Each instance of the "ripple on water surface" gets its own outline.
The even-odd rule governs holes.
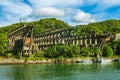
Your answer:
[[[112,63],[110,64],[38,64],[16,65],[0,65],[0,80],[120,80],[120,63]]]

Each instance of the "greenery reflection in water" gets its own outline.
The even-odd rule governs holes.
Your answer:
[[[110,64],[35,64],[19,65],[0,65],[0,80],[120,80],[120,63],[112,63]]]

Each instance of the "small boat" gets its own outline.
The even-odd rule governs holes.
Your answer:
[[[120,62],[120,58],[116,59],[113,61]]]
[[[99,63],[109,63],[113,61],[110,59],[98,58],[94,60],[94,62]]]
[[[101,63],[109,63],[113,61],[110,59],[103,59],[102,58]]]
[[[75,62],[80,63],[92,63],[92,60],[82,59],[83,60],[78,60]]]

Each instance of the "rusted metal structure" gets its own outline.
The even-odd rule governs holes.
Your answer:
[[[64,44],[68,45],[70,44],[79,45],[81,47],[98,46],[99,46],[100,49],[106,41],[105,39],[109,37],[108,36],[104,34],[105,35],[97,34],[94,32],[90,32],[86,34],[82,34],[78,35],[74,34],[74,28],[64,29],[58,29],[42,32],[44,33],[38,34],[34,34],[33,36],[33,28],[35,28],[31,25],[29,26],[24,26],[20,27],[13,31],[8,34],[8,41],[9,41],[8,45],[8,49],[11,50],[18,52],[20,52],[22,57],[23,53],[27,53],[29,55],[33,53],[38,50],[43,50],[43,49],[56,44]]]

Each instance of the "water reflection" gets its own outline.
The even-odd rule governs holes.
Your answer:
[[[29,64],[25,65],[3,65],[5,66],[0,65],[0,71],[3,73],[0,73],[0,80],[114,80],[112,79],[116,80],[120,80],[120,76],[119,78],[120,72],[120,63],[113,63],[109,64],[35,64],[27,65]]]

